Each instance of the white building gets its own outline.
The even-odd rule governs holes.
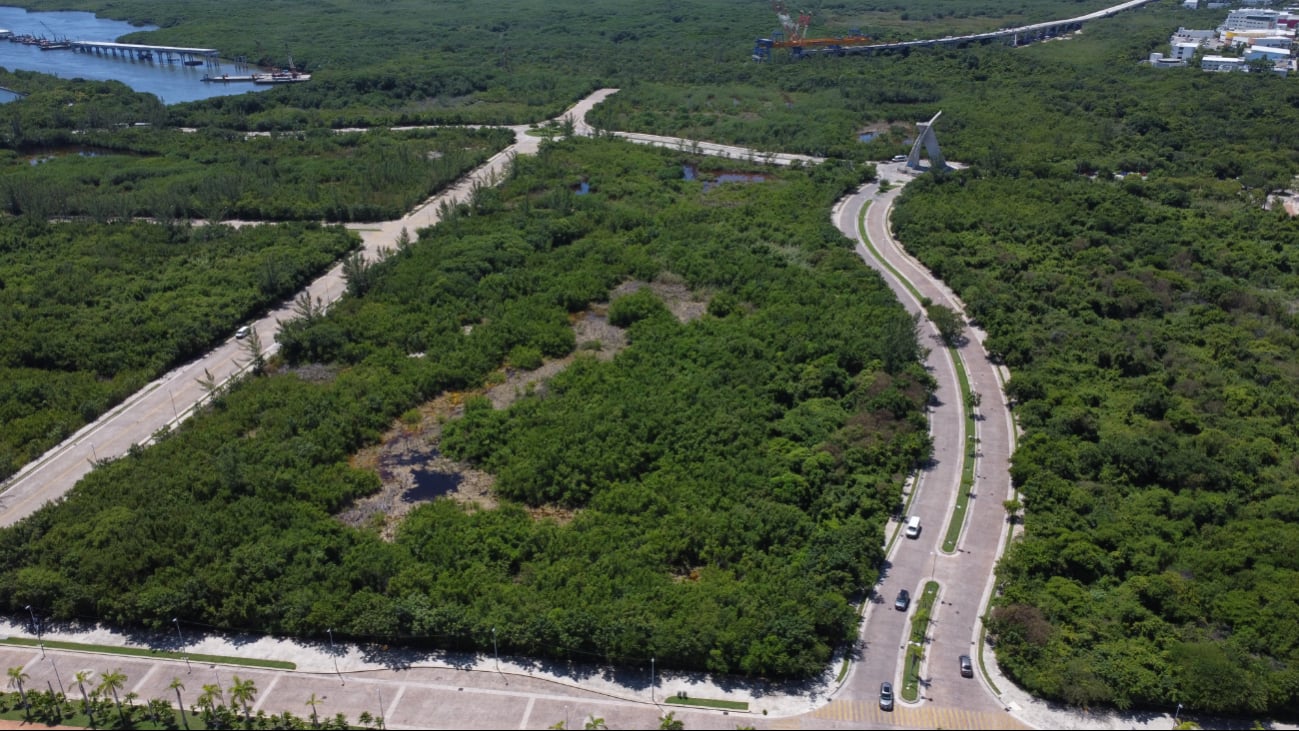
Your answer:
[[[1276,11],[1255,9],[1236,9],[1230,11],[1220,29],[1227,31],[1270,30],[1275,29],[1280,13]]]
[[[1199,48],[1201,44],[1190,42],[1181,42],[1172,44],[1172,51],[1171,58],[1177,60],[1184,62],[1189,62]]]
[[[1149,64],[1154,68],[1170,68],[1183,67],[1187,66],[1186,60],[1169,57],[1164,57],[1162,53],[1154,52],[1149,55]]]
[[[1245,53],[1243,58],[1247,62],[1258,60],[1266,60],[1274,63],[1278,61],[1287,61],[1290,57],[1290,53],[1288,49],[1275,48],[1255,45],[1248,48]]]
[[[1284,49],[1288,49],[1292,48],[1294,38],[1290,36],[1280,35],[1274,35],[1253,39],[1252,45],[1273,48]]]
[[[1212,55],[1207,55],[1201,58],[1201,68],[1206,71],[1226,72],[1237,71],[1245,71],[1247,67],[1244,59],[1236,57],[1227,57]]]

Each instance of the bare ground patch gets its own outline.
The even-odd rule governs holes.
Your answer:
[[[384,540],[393,540],[398,526],[410,509],[439,497],[446,497],[480,510],[498,506],[493,491],[495,476],[449,458],[439,452],[443,423],[463,416],[465,398],[484,394],[496,409],[505,409],[528,392],[544,394],[546,382],[584,353],[608,361],[628,345],[626,331],[607,322],[607,307],[602,305],[572,316],[571,321],[578,347],[574,354],[546,362],[536,370],[503,369],[489,378],[490,385],[476,391],[443,394],[400,419],[377,444],[360,451],[351,459],[354,467],[377,472],[383,487],[376,493],[359,500],[337,516],[342,522],[355,527],[376,529]],[[669,275],[653,282],[626,282],[611,293],[615,298],[649,286],[681,322],[687,322],[705,314],[707,302]],[[535,519],[552,519],[562,523],[571,520],[576,511],[555,506],[541,506],[528,509]]]
[[[683,323],[698,319],[707,311],[707,299],[704,295],[693,292],[674,275],[664,274],[651,283],[635,280],[624,283],[613,290],[611,299],[633,293],[647,286],[659,297],[678,320]]]

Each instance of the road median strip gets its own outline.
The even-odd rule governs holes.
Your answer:
[[[147,658],[222,664],[285,670],[296,670],[296,664],[288,661],[272,660],[192,653],[121,646],[110,646],[60,641],[39,640],[34,639],[9,637],[0,639],[0,645],[52,649],[115,655],[122,655]]]

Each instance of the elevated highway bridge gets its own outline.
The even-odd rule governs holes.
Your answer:
[[[766,61],[774,48],[789,48],[792,58],[802,58],[815,55],[859,55],[915,48],[976,43],[1002,42],[1017,46],[1048,39],[1081,29],[1084,23],[1113,16],[1121,12],[1155,1],[1151,0],[1129,0],[1123,3],[1073,18],[1045,22],[975,34],[885,43],[863,43],[864,38],[850,37],[839,39],[808,39],[797,41],[785,41],[778,38],[761,38],[756,41],[753,56],[753,60]]]

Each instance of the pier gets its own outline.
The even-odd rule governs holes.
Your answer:
[[[70,41],[69,45],[74,51],[107,55],[119,55],[140,60],[158,60],[174,63],[178,61],[186,65],[202,65],[215,66],[219,65],[219,53],[217,49],[179,47],[94,41]]]

